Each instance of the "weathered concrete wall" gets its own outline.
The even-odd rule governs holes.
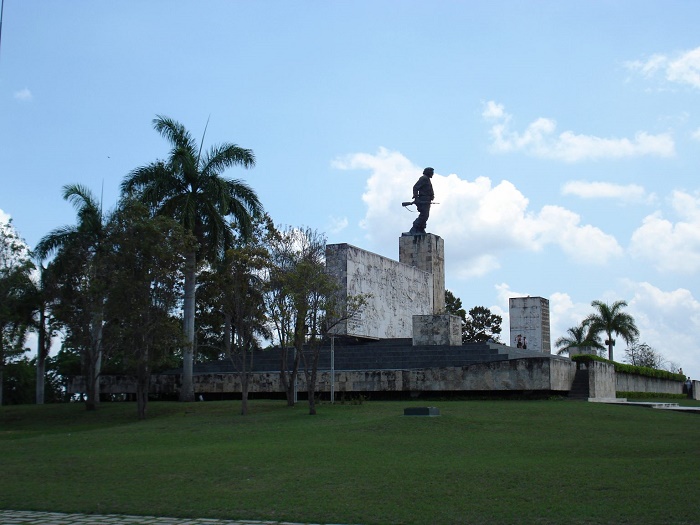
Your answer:
[[[596,361],[592,361],[588,363],[581,363],[582,367],[586,367],[589,372],[589,397],[600,399],[612,399],[616,398],[615,378],[616,374],[613,364]]]
[[[447,314],[440,315],[419,315],[413,316],[413,346],[438,346],[442,345],[453,346],[462,346],[461,320],[459,316]]]
[[[616,372],[616,390],[623,392],[651,392],[656,393],[679,394],[683,394],[683,383],[681,382],[630,374]]]
[[[377,339],[411,338],[413,334],[412,321],[413,315],[433,314],[433,276],[428,272],[346,244],[328,244],[326,250],[326,267],[328,272],[337,278],[341,285],[342,299],[352,295],[367,294],[372,295],[367,304],[355,317],[338,325],[334,331],[339,334]]]
[[[549,301],[541,297],[520,297],[518,298],[510,298],[509,303],[510,335],[510,346],[517,348],[518,336],[527,341],[527,350],[551,353],[549,305]]]
[[[445,306],[445,282],[444,259],[444,240],[439,236],[432,234],[418,235],[403,236],[399,238],[399,261],[404,264],[418,268],[432,274],[433,282],[433,309],[431,313],[436,314],[444,314]]]
[[[543,357],[490,362],[461,367],[445,367],[426,369],[350,371],[339,371],[335,373],[335,391],[353,393],[382,392],[459,391],[549,391],[564,392],[570,390],[576,365],[567,359]],[[195,394],[240,392],[240,381],[237,374],[198,374],[193,377]],[[253,393],[282,392],[279,373],[255,373],[252,378],[249,391]],[[101,378],[101,387],[103,393],[132,393],[136,391],[133,379],[122,376],[106,376]],[[153,375],[151,393],[176,394],[179,388],[179,375]],[[317,388],[318,392],[330,392],[331,371],[319,371]],[[77,378],[69,387],[69,392],[74,393],[84,392],[84,383],[81,378]],[[299,393],[307,390],[302,373],[296,383]]]

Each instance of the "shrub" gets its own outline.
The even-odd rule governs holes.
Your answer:
[[[684,382],[687,378],[682,374],[674,373],[663,370],[637,366],[612,361],[593,355],[584,354],[582,355],[574,355],[571,359],[578,363],[588,363],[592,361],[599,361],[613,364],[616,372],[662,379],[672,380],[673,381]]]

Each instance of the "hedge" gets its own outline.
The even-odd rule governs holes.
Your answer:
[[[592,361],[597,361],[614,364],[615,372],[624,373],[674,381],[685,382],[686,378],[683,374],[674,373],[662,370],[646,367],[636,366],[612,361],[595,355],[583,354],[571,356],[572,360],[578,363],[588,363]]]

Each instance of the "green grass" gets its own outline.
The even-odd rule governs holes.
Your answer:
[[[303,403],[291,410],[281,401],[254,401],[249,416],[239,416],[240,402],[150,403],[148,420],[136,421],[134,404],[103,404],[99,412],[87,413],[80,404],[4,407],[0,409],[0,507],[5,509],[317,522],[321,523],[404,524],[626,523],[633,524],[699,523],[700,519],[700,415],[581,402],[535,401],[366,402],[361,405],[321,405],[317,416],[308,416]],[[430,405],[440,408],[440,418],[403,417],[404,407]]]

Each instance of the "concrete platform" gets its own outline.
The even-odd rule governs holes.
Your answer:
[[[649,402],[641,401],[629,401],[625,398],[609,399],[598,399],[590,398],[589,402],[597,402],[611,404],[616,404],[628,406],[632,406],[675,411],[700,413],[700,407],[696,407],[682,406],[677,403]]]
[[[149,516],[117,515],[111,514],[107,515],[24,511],[0,510],[0,524],[5,525],[313,525],[309,523],[297,523],[261,520],[241,520],[177,518]]]

